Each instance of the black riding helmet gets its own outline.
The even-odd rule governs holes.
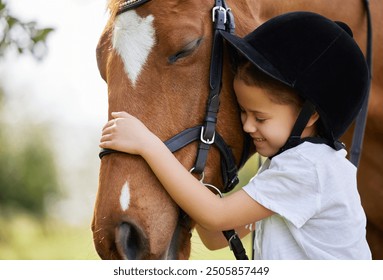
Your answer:
[[[231,51],[243,56],[263,72],[273,78],[292,88],[306,101],[296,122],[289,139],[280,152],[297,145],[303,141],[300,136],[311,114],[316,110],[319,114],[325,134],[323,137],[327,140],[327,144],[338,150],[342,147],[338,140],[345,132],[359,112],[369,87],[368,68],[363,54],[352,37],[352,31],[345,23],[332,21],[318,14],[307,12],[292,12],[278,16],[267,21],[243,38],[221,31],[222,35],[231,46]]]

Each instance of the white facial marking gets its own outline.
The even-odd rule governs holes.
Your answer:
[[[155,31],[153,25],[154,16],[150,15],[145,18],[140,17],[133,9],[132,11],[128,11],[117,16],[114,28],[112,41],[113,43],[113,47],[121,57],[124,63],[124,68],[134,87],[137,80],[151,50],[155,43],[155,37],[154,39]]]
[[[120,205],[122,210],[125,211],[129,208],[130,200],[130,195],[129,186],[128,182],[124,182],[126,183],[122,186],[120,198]]]

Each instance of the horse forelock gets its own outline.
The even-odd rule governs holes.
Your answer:
[[[108,9],[110,13],[111,17],[114,17],[118,12],[122,4],[128,0],[108,0],[107,5]]]

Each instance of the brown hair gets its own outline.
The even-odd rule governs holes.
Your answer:
[[[304,100],[299,96],[295,90],[288,86],[274,79],[261,71],[251,63],[249,61],[245,61],[237,66],[235,75],[237,79],[241,79],[246,85],[251,86],[255,86],[260,87],[266,90],[268,94],[271,101],[278,104],[289,104],[294,105],[298,113],[300,111],[303,105]]]
[[[303,106],[304,100],[294,89],[282,83],[266,74],[260,70],[247,60],[243,61],[239,60],[239,62],[234,69],[235,73],[235,78],[240,79],[248,86],[256,86],[266,90],[271,101],[275,103],[280,104],[293,105],[298,113],[299,113]],[[316,123],[316,133],[318,136],[325,137],[326,133],[323,124],[320,118]]]

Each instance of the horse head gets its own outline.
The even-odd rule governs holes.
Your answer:
[[[212,3],[208,3],[204,0],[184,1],[116,1],[109,2],[110,18],[101,36],[97,49],[97,58],[100,74],[107,83],[108,87],[109,118],[112,111],[126,111],[140,119],[151,130],[164,141],[188,128],[203,124],[209,91],[209,71],[212,41]],[[190,232],[193,225],[183,218],[179,208],[169,196],[141,157],[119,153],[114,153],[103,157],[101,161],[98,191],[92,226],[96,250],[102,259],[186,259],[190,253]],[[237,165],[240,161],[244,144],[244,138],[235,97],[232,90],[230,64],[225,62],[223,73],[223,81],[216,130],[231,149]],[[204,175],[205,181],[217,186],[222,186],[220,151],[213,146],[209,152]],[[178,160],[189,170],[193,167],[198,148],[197,142],[193,142],[174,153]],[[248,9],[241,8],[241,21],[255,24]],[[244,34],[252,29],[237,21],[237,33]],[[131,3],[145,2],[125,12],[123,8]],[[230,7],[237,11],[238,7]]]

